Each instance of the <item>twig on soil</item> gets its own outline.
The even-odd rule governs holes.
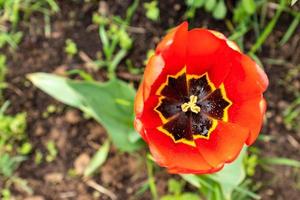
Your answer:
[[[22,92],[23,91],[11,84],[8,84],[7,87],[8,88],[12,90],[14,92],[19,96],[23,96],[24,93]]]
[[[98,191],[99,192],[104,194],[111,198],[112,200],[116,200],[117,199],[116,195],[109,190],[100,185],[94,181],[92,180],[87,180],[86,183],[88,186]]]
[[[81,51],[79,53],[79,58],[80,56],[81,60],[85,62],[85,66],[89,69],[90,69],[94,70],[98,68],[96,64],[94,64],[94,62],[85,52]]]
[[[145,28],[141,27],[139,27],[127,26],[127,28],[128,32],[133,33],[143,34],[147,32],[146,31]]]
[[[68,191],[70,192],[65,192],[60,194],[60,198],[63,199],[71,198],[76,196],[77,195],[76,192],[72,191]]]
[[[126,72],[118,72],[118,73],[117,75],[121,78],[131,81],[140,81],[142,79],[142,75],[134,75],[130,73]]]
[[[296,149],[298,149],[300,145],[298,141],[291,135],[288,134],[287,137],[287,139],[292,146]]]

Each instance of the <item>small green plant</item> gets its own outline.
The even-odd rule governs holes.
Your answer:
[[[15,171],[24,160],[26,160],[27,156],[32,150],[32,146],[29,141],[25,131],[26,129],[26,113],[20,113],[13,116],[5,114],[5,111],[9,104],[7,101],[2,106],[0,110],[0,182],[3,183],[3,188],[0,188],[0,198],[9,200],[11,198],[11,194],[10,190],[12,185],[14,184],[30,193],[30,190],[25,181],[15,175]]]
[[[22,145],[26,144],[26,146],[28,141],[27,136],[25,133],[26,125],[26,114],[24,113],[20,113],[14,116],[6,115],[4,113],[5,110],[8,105],[8,103],[4,103],[2,107],[0,113],[0,154],[3,153],[8,152],[12,152],[16,149],[21,152],[25,152],[23,148],[22,150]],[[17,146],[18,143],[21,143],[21,146]],[[23,147],[27,149],[30,147],[25,147]],[[26,153],[30,153],[28,152],[26,151]]]
[[[14,49],[16,49],[22,38],[23,34],[22,32],[8,32],[5,30],[1,30],[1,26],[0,28],[0,48],[2,48],[7,44],[8,44]]]
[[[51,162],[55,160],[57,156],[58,152],[58,151],[54,142],[55,141],[48,141],[46,145],[47,150],[48,154],[47,153],[46,160],[47,162]]]
[[[183,189],[185,185],[185,182],[182,180],[179,181],[174,179],[170,179],[168,182],[168,190],[170,194],[166,195],[161,198],[161,200],[200,200],[199,194],[198,196],[197,194],[190,192],[183,192]]]
[[[155,0],[154,1],[148,2],[143,4],[144,7],[146,11],[146,17],[151,20],[154,21],[158,21],[159,19],[160,11],[158,7],[158,2]]]
[[[77,45],[76,44],[73,40],[69,39],[67,39],[65,43],[65,47],[64,49],[68,56],[71,57],[72,57],[78,53]]]
[[[93,22],[99,25],[99,34],[102,44],[102,48],[104,57],[94,62],[94,63],[98,68],[105,67],[108,69],[108,76],[111,78],[115,77],[115,72],[117,67],[121,61],[125,58],[128,53],[128,51],[132,48],[133,42],[127,31],[129,25],[132,17],[138,5],[139,0],[135,0],[132,4],[127,10],[125,19],[120,18],[122,17],[116,16],[110,17],[104,16],[98,13],[94,13],[93,18]]]
[[[0,3],[0,48],[1,48],[8,44],[13,48],[17,48],[18,43],[20,42],[23,34],[19,31],[17,31],[17,26],[21,20],[27,21],[30,16],[34,13],[41,13],[44,15],[45,23],[45,34],[49,36],[51,31],[50,24],[50,16],[54,13],[58,12],[59,8],[55,0],[41,0],[37,1],[33,0],[2,0]],[[9,26],[6,25],[9,24]]]
[[[188,8],[185,14],[185,18],[186,18],[190,19],[195,17],[196,11],[201,8],[204,7],[205,11],[206,11],[213,14],[211,15],[216,19],[220,20],[225,18],[227,11],[227,9],[224,0],[206,0],[208,1],[202,0],[186,0],[185,2]]]

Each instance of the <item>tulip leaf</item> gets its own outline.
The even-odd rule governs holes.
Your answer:
[[[139,139],[132,139],[134,135],[138,135],[135,131],[133,127],[134,114],[133,111],[133,104],[135,93],[135,89],[123,81],[115,79],[113,79],[105,83],[100,83],[88,81],[76,81],[60,77],[56,75],[44,73],[35,73],[28,76],[28,77],[33,83],[37,87],[56,99],[70,106],[76,107],[91,116],[100,123],[102,124],[107,131],[113,142],[121,151],[133,151],[143,146],[143,142]]]
[[[227,164],[224,167],[221,171],[211,175],[209,175],[209,177],[219,183],[219,184],[226,199],[230,200],[231,199],[231,195],[234,189],[236,189],[242,182],[246,177],[245,169],[243,163],[243,159],[246,153],[246,148],[244,148],[241,152],[239,156],[233,163]]]
[[[82,106],[82,103],[75,91],[71,88],[69,86],[67,82],[67,79],[62,77],[45,73],[33,73],[35,74],[31,74],[27,75],[27,78],[37,87],[42,90],[49,95],[53,97],[57,100],[60,101],[65,104],[70,105],[68,106],[78,107],[78,108]]]

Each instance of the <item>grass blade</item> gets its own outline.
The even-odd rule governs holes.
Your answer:
[[[109,146],[110,148],[109,141],[110,140],[106,140],[106,141],[103,146],[99,148],[99,149],[95,154],[88,165],[84,172],[84,177],[88,177],[95,173],[98,168],[106,161],[109,151]]]
[[[275,26],[281,14],[285,7],[285,0],[281,0],[280,3],[280,5],[275,14],[275,15],[272,19],[268,24],[260,36],[255,43],[251,48],[249,54],[255,54],[255,52],[259,49],[270,34]]]
[[[264,164],[281,165],[293,167],[300,168],[300,161],[295,160],[287,158],[273,157],[275,158],[264,158],[259,160],[260,163]]]
[[[280,42],[280,45],[284,45],[290,38],[293,34],[298,26],[300,22],[300,12],[294,19],[290,25],[288,29],[284,35]]]

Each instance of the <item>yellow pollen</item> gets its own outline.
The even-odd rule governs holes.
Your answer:
[[[191,95],[190,97],[190,101],[187,103],[183,103],[181,106],[181,108],[183,112],[187,112],[189,109],[193,112],[195,113],[199,113],[200,111],[200,107],[196,105],[197,101],[197,96]]]

